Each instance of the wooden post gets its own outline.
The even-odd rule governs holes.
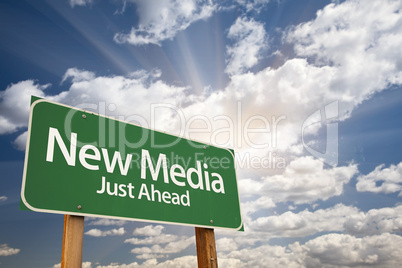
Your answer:
[[[216,249],[215,242],[214,229],[203,228],[195,227],[196,242],[197,254],[198,268],[218,268]]]
[[[64,220],[63,242],[62,251],[61,264],[61,268],[81,268],[82,264],[83,239],[84,225],[84,217],[82,216],[65,215]]]

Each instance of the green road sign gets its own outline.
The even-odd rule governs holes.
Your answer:
[[[212,228],[240,229],[242,225],[233,151],[174,136],[71,107],[38,98],[31,107],[25,163],[21,195],[22,206],[34,211],[78,215],[86,215],[135,220],[180,224]]]

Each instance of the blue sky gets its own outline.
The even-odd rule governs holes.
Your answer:
[[[394,267],[402,264],[402,211],[401,198],[402,184],[401,95],[402,73],[402,1],[314,1],[239,0],[235,1],[150,1],[128,0],[99,1],[95,0],[21,1],[1,0],[0,5],[0,173],[0,267],[58,267],[61,256],[63,216],[18,210],[19,205],[30,98],[34,95],[65,104],[84,108],[94,103],[96,112],[171,133],[234,149],[236,153],[238,182],[245,232],[215,230],[220,267]],[[83,267],[194,267],[196,260],[194,227],[87,218],[85,224]],[[258,129],[253,133],[243,132],[247,128]]]

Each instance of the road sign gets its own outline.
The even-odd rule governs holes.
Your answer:
[[[233,151],[155,131],[132,124],[42,99],[38,99],[32,103],[31,107],[25,163],[21,195],[21,202],[29,209],[34,211],[86,216],[84,215],[177,224],[214,228],[240,229],[242,225]]]

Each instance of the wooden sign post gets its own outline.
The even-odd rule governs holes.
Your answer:
[[[61,268],[81,268],[82,264],[83,239],[84,227],[84,217],[82,216],[64,215],[64,222],[63,241],[61,263]]]
[[[214,229],[195,227],[196,244],[198,268],[217,268],[218,266],[216,250],[215,242]]]

